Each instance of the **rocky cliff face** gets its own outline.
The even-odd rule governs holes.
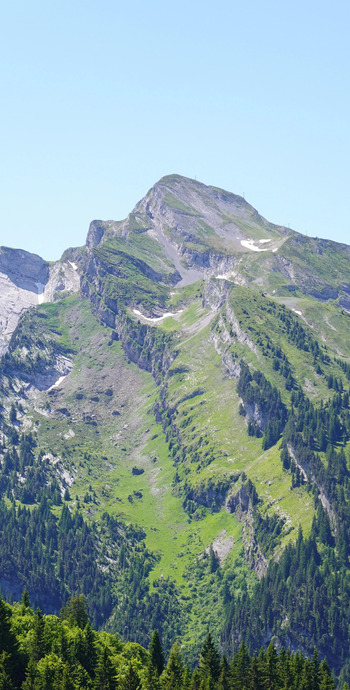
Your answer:
[[[21,314],[28,309],[44,302],[54,301],[59,296],[77,291],[80,283],[77,265],[69,261],[60,261],[50,264],[37,255],[18,249],[12,249],[3,246],[0,250],[0,355],[4,354],[8,347],[10,339],[18,323]]]
[[[260,216],[242,197],[177,175],[171,175],[161,179],[136,206],[123,226],[123,233],[127,236],[130,231],[130,219],[144,225],[145,231],[159,243],[168,259],[174,264],[182,279],[180,285],[190,284],[203,277],[205,270],[213,273],[218,272],[218,266],[224,263],[231,268],[235,262],[228,259],[228,255],[240,255],[248,250],[246,244],[251,242],[255,249],[263,249],[263,244],[258,244],[261,238],[269,237],[271,242],[268,248],[264,244],[264,251],[275,251],[288,236],[287,229],[273,225]],[[256,237],[258,243],[256,248],[253,241]]]
[[[300,290],[320,301],[334,300],[341,309],[349,310],[349,298],[343,278],[350,255],[349,247],[330,241],[304,236],[288,228],[270,223],[264,218],[242,197],[179,175],[170,175],[157,182],[134,208],[127,218],[121,222],[96,220],[91,223],[87,239],[87,248],[92,252],[112,238],[119,238],[129,246],[136,243],[140,247],[153,240],[159,262],[177,274],[177,287],[188,285],[204,277],[210,276],[240,284],[258,283],[265,291],[276,289],[276,284],[286,291]],[[341,265],[337,266],[337,260],[341,254]]]
[[[0,355],[6,351],[10,338],[16,327],[20,316],[25,310],[40,303],[44,288],[48,280],[49,274],[49,264],[38,256],[21,250],[2,247],[0,251]]]
[[[80,276],[78,264],[73,261],[67,260],[62,262],[63,261],[56,262],[50,266],[49,277],[44,289],[41,301],[44,302],[52,302],[74,292],[78,292],[80,285]]]

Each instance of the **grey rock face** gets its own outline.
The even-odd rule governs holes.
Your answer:
[[[350,313],[350,296],[344,295],[342,295],[339,301],[339,306]]]
[[[49,275],[49,264],[40,257],[22,250],[5,248],[0,248],[0,355],[6,351],[11,336],[17,325],[19,318],[23,311],[39,303]]]
[[[86,244],[88,248],[92,248],[99,244],[105,232],[105,225],[103,221],[95,220],[91,222],[86,240]]]
[[[324,285],[319,290],[315,289],[312,289],[309,291],[312,296],[319,300],[323,300],[326,301],[329,299],[335,300],[338,296],[338,291],[331,287],[332,286]]]
[[[42,302],[53,302],[65,296],[65,294],[76,292],[79,290],[80,284],[80,277],[77,264],[68,260],[63,262],[55,262],[50,268],[49,277],[43,293]]]
[[[37,255],[18,249],[11,249],[3,246],[0,250],[0,356],[6,352],[12,334],[17,326],[20,316],[26,309],[36,306],[44,301],[49,302],[53,301],[64,292],[70,293],[79,290],[80,279],[76,264],[68,261],[50,264]]]
[[[117,221],[110,220],[106,221],[98,220],[93,220],[90,224],[89,229],[86,240],[86,245],[88,249],[92,249],[94,247],[99,245],[104,236],[108,231],[115,232],[121,224]]]
[[[49,264],[39,256],[20,249],[15,249],[4,247],[0,247],[0,272],[8,276],[12,282],[20,287],[37,293],[37,283],[47,284],[49,272]]]

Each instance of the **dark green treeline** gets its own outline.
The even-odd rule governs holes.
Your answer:
[[[322,690],[332,690],[336,686],[325,661],[320,662],[316,649],[311,658],[306,658],[301,652],[293,653],[282,648],[277,651],[273,644],[252,657],[243,643],[230,662],[218,652],[209,633],[204,642],[194,670],[185,665],[181,651],[181,641],[173,645],[167,662],[164,657],[161,641],[157,631],[153,633],[148,651],[135,642],[122,643],[117,635],[104,632],[96,632],[91,628],[86,611],[86,601],[82,595],[69,600],[61,611],[60,617],[42,614],[39,609],[35,612],[31,609],[28,595],[25,590],[21,603],[11,606],[0,599],[0,690],[81,690]],[[349,690],[345,682],[342,690]]]

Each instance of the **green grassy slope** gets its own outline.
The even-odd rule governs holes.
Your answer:
[[[306,482],[296,474],[292,462],[280,459],[287,428],[289,445],[295,441],[287,422],[302,400],[305,409],[325,410],[349,387],[348,361],[349,316],[339,309],[338,293],[347,276],[348,257],[333,243],[302,239],[262,219],[244,200],[214,188],[204,189],[193,180],[182,199],[183,181],[175,176],[161,182],[161,201],[150,210],[151,196],[123,222],[107,229],[105,239],[89,251],[80,294],[31,310],[21,320],[2,365],[4,440],[2,449],[4,457],[11,437],[15,446],[22,442],[20,434],[31,432],[43,457],[49,459],[63,488],[69,485],[71,511],[80,511],[90,526],[114,518],[127,537],[127,524],[141,530],[143,546],[133,545],[143,564],[141,585],[131,564],[130,595],[140,607],[140,622],[147,608],[147,625],[151,625],[152,613],[166,588],[177,599],[185,644],[198,645],[208,619],[219,638],[227,612],[227,603],[254,591],[255,583],[265,575],[269,562],[278,563],[285,548],[296,541],[300,524],[306,538],[313,533],[321,496],[327,509],[325,470],[330,468],[330,449],[319,442],[319,428],[305,429],[299,421],[299,440],[317,453],[318,477],[310,471]],[[202,280],[178,288],[175,266],[149,230],[155,213],[164,214],[163,235],[177,240],[178,259],[201,267]],[[332,440],[328,425],[324,438],[336,451],[345,450],[345,467],[349,462],[348,408],[345,395],[340,401],[339,423]],[[240,244],[243,236],[253,240],[272,239],[277,252],[253,252]],[[107,625],[116,629],[124,600],[114,572],[115,608]],[[100,534],[98,548],[107,554],[113,566],[118,557]],[[11,402],[16,408],[15,430],[8,429]],[[50,507],[57,518],[63,510],[58,501]],[[337,292],[328,298],[325,291],[334,283]],[[26,468],[16,481],[26,483]],[[335,537],[332,507],[327,506]],[[232,240],[233,225],[240,234]],[[5,499],[11,504],[11,486]],[[232,211],[222,212],[227,203]],[[39,508],[34,500],[29,509]]]

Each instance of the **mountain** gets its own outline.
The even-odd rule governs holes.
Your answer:
[[[86,594],[94,624],[146,645],[155,626],[159,629],[166,649],[180,636],[186,648],[198,651],[209,626],[216,640],[230,654],[243,637],[254,651],[271,640],[311,654],[315,643],[336,672],[348,673],[350,564],[349,559],[350,515],[349,504],[350,246],[307,236],[268,222],[240,196],[174,174],[161,179],[122,221],[92,221],[84,247],[69,249],[52,265],[24,251],[1,248],[1,473],[0,582],[3,594],[12,601],[27,586],[32,601],[48,612],[57,612],[70,595]]]

